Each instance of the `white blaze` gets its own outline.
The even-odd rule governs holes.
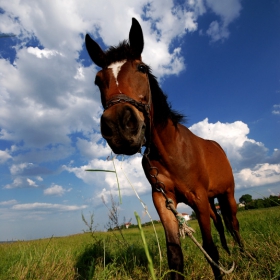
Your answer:
[[[126,63],[126,60],[121,61],[115,62],[109,65],[108,68],[112,69],[113,74],[116,80],[116,83],[118,87],[118,80],[117,80],[119,72],[120,72],[121,68],[123,65],[124,64]]]

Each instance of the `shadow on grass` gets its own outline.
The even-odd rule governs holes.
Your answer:
[[[99,240],[92,244],[89,244],[84,250],[77,258],[75,269],[77,273],[77,280],[86,280],[97,279],[99,275],[96,275],[102,272],[105,273],[105,270],[113,270],[118,271],[121,275],[122,271],[129,273],[133,273],[133,269],[141,267],[146,270],[147,264],[147,259],[145,253],[144,248],[139,246],[135,244],[128,246],[124,246],[121,244],[113,244],[110,241],[110,247],[107,245],[105,249],[105,268],[104,265],[104,245],[103,240]]]
[[[100,241],[97,241],[93,244],[89,244],[79,256],[78,256],[76,264],[77,279],[82,280],[86,279],[87,280],[92,279],[94,275],[96,266],[102,264],[100,263],[104,263],[104,248],[102,240],[98,240]],[[113,262],[114,256],[109,252],[105,252],[105,264],[108,264]]]

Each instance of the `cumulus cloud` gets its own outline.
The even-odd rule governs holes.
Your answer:
[[[272,114],[276,115],[280,115],[280,104],[275,104],[274,106],[273,104],[273,109]]]
[[[272,184],[280,182],[280,164],[271,164],[266,163],[262,164],[258,164],[253,168],[252,169],[246,168],[235,174],[235,178],[237,183],[237,187],[241,188],[246,188],[259,186]]]
[[[276,148],[275,150],[274,148],[273,154],[269,157],[268,157],[266,161],[269,163],[274,164],[280,163],[280,150]]]
[[[95,133],[91,135],[89,140],[80,138],[78,136],[77,141],[77,147],[82,155],[88,159],[106,157],[110,155],[111,153],[111,149],[108,145],[107,142],[105,142],[100,133]]]
[[[60,185],[52,184],[52,186],[44,190],[44,195],[57,196],[61,196],[65,194],[65,192],[70,191],[66,189],[65,189],[61,186]]]
[[[93,87],[92,79],[93,75],[92,71],[93,66],[83,70],[83,74],[86,78],[86,81],[74,78],[80,66],[78,62],[73,64],[68,58],[60,56],[48,58],[38,58],[23,49],[18,52],[17,66],[16,67],[4,60],[0,60],[0,69],[2,73],[0,77],[2,85],[6,90],[0,102],[0,125],[3,131],[1,138],[5,140],[12,140],[17,141],[24,140],[24,147],[29,148],[43,148],[50,144],[59,149],[59,144],[70,145],[71,141],[69,135],[78,131],[85,133],[90,133],[93,127],[98,128],[97,118],[101,111],[99,100],[99,95],[93,93],[98,90]]]
[[[38,187],[38,186],[35,181],[32,180],[28,178],[26,180],[29,186],[32,187]]]
[[[211,22],[207,31],[206,32],[207,35],[210,36],[212,42],[215,42],[221,40],[227,39],[229,36],[229,32],[228,27],[230,23],[234,21],[237,17],[239,17],[242,7],[241,5],[241,1],[237,0],[206,0],[206,6],[212,10],[219,18],[219,20],[215,20]]]
[[[12,205],[17,204],[17,200],[13,199],[11,200],[5,201],[1,201],[0,204],[0,206],[8,206]]]
[[[81,206],[73,205],[54,204],[48,203],[44,203],[34,202],[36,203],[17,204],[13,206],[12,207],[13,210],[28,211],[72,211],[81,210],[87,208],[86,204]]]
[[[220,23],[217,21],[212,21],[210,25],[208,30],[206,32],[207,35],[211,37],[212,42],[219,41],[217,40],[228,38],[229,34],[229,32],[227,28],[221,23]]]
[[[13,157],[6,151],[0,150],[0,164],[2,164],[6,162],[7,161]]]
[[[33,48],[35,47],[28,47],[27,50],[27,52],[32,54],[36,56],[38,58],[44,58],[42,57],[50,58],[52,56],[61,55],[63,55],[58,52],[59,51],[54,50],[44,49],[40,49],[37,47]]]
[[[44,167],[41,167],[36,164],[28,162],[21,162],[23,163],[12,164],[10,167],[10,171],[11,175],[18,176],[36,176],[50,174],[51,172],[50,170]]]
[[[109,170],[114,171],[114,166],[112,160],[93,159],[87,165],[78,167],[64,166],[64,169],[69,172],[73,173],[87,184],[94,187],[94,196],[95,200],[93,202],[96,204],[100,204],[102,195],[106,201],[111,194],[118,195],[118,188],[117,181],[115,173],[107,172],[87,172],[86,169],[105,170]],[[142,157],[138,155],[134,155],[136,156],[127,157],[123,160],[119,157],[113,160],[116,168],[118,179],[122,195],[127,196],[134,194],[131,184],[132,184],[139,194],[144,194],[151,190],[150,184],[148,182],[143,171],[141,161]],[[95,198],[100,198],[99,200]]]
[[[29,178],[20,177],[16,177],[11,184],[8,184],[4,186],[4,189],[8,189],[25,188],[38,188],[39,186],[35,181]]]

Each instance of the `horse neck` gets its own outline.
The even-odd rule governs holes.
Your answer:
[[[150,150],[151,156],[152,158],[156,158],[159,160],[169,160],[170,156],[178,147],[176,147],[176,139],[178,139],[179,135],[178,126],[180,126],[180,124],[174,125],[172,121],[168,118],[167,124],[163,127],[159,126],[161,125],[156,126],[152,126],[151,141],[151,146]]]

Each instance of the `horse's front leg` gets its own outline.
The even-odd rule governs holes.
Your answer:
[[[180,241],[179,234],[179,230],[178,223],[176,218],[172,212],[166,208],[166,204],[165,199],[162,193],[153,190],[153,201],[158,213],[164,228],[165,232],[166,239],[167,253],[169,268],[178,272],[183,273],[183,256]],[[185,278],[178,273],[172,272],[170,277],[174,280],[181,280]]]

